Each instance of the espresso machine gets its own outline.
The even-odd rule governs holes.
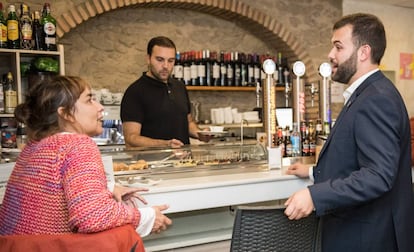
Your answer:
[[[113,145],[124,144],[124,138],[122,128],[122,123],[120,117],[120,105],[104,105],[103,120],[102,124],[103,126],[103,133],[93,138],[95,142],[99,145]]]

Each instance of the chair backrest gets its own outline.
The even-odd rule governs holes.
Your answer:
[[[38,252],[77,252],[81,251],[96,252],[143,252],[145,251],[142,240],[131,224],[96,233],[86,234],[69,234],[47,235],[20,235],[0,236],[0,251],[27,252],[25,251]]]
[[[231,252],[252,252],[256,251],[283,252],[309,252],[320,251],[320,239],[318,234],[319,220],[314,213],[307,217],[299,220],[289,220],[284,213],[284,209],[278,208],[247,208],[237,208],[233,231],[231,245]]]

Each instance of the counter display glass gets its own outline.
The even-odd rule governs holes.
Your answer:
[[[253,164],[258,165],[267,163],[266,149],[255,141],[241,145],[239,142],[222,143],[198,145],[191,145],[176,149],[148,148],[127,148],[116,146],[104,146],[100,147],[103,156],[108,155],[112,156],[114,174],[117,179],[127,178],[137,176],[146,176],[176,173],[184,173],[203,171],[201,172],[209,171],[238,168]]]

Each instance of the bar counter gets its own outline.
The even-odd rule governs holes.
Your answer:
[[[282,204],[282,200],[287,198],[294,192],[305,187],[311,183],[308,179],[299,179],[295,176],[283,174],[285,169],[267,170],[267,164],[241,165],[236,168],[190,172],[186,173],[166,174],[150,176],[151,182],[159,182],[155,185],[149,187],[149,191],[143,194],[149,205],[169,204],[170,208],[165,212],[173,221],[173,225],[166,231],[158,235],[151,235],[143,239],[147,251],[156,251],[231,239],[235,208],[240,205],[277,205]],[[142,186],[142,184],[133,184],[130,186]]]

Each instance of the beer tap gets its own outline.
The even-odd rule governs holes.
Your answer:
[[[331,123],[331,115],[330,100],[331,96],[330,91],[330,78],[332,71],[331,65],[329,63],[325,62],[320,65],[319,70],[320,75],[323,77],[322,88],[321,86],[320,105],[320,109],[323,122],[328,124],[330,129]]]
[[[290,83],[289,82],[285,82],[285,88],[284,92],[285,96],[285,107],[289,107],[289,99],[291,91]]]
[[[296,121],[299,126],[302,119],[302,113],[304,113],[304,101],[301,101],[301,96],[304,100],[304,92],[302,87],[301,78],[305,73],[306,68],[304,63],[301,61],[296,61],[293,65],[293,72],[296,76],[296,80],[295,87],[293,90],[293,95],[295,110],[294,117],[294,121]]]
[[[310,89],[311,97],[311,107],[314,107],[314,103],[315,95],[319,93],[319,90],[316,84],[315,83],[311,83]]]
[[[267,140],[266,142],[268,158],[268,165],[269,169],[276,168],[281,168],[282,164],[281,147],[277,146],[276,135],[276,125],[277,127],[276,118],[276,86],[275,82],[273,78],[273,74],[276,70],[276,66],[275,62],[271,59],[266,59],[263,63],[263,70],[266,75],[262,86],[263,96],[263,123],[265,130]]]
[[[300,125],[302,120],[303,120],[303,115],[305,112],[305,99],[304,90],[302,86],[301,78],[305,73],[306,68],[304,63],[301,61],[296,61],[293,65],[293,72],[296,76],[296,82],[293,91],[294,114],[294,122],[296,122],[298,126]],[[298,138],[294,144],[292,140],[292,143],[293,149],[297,149],[297,153],[302,153],[302,140],[299,136],[299,140]]]

